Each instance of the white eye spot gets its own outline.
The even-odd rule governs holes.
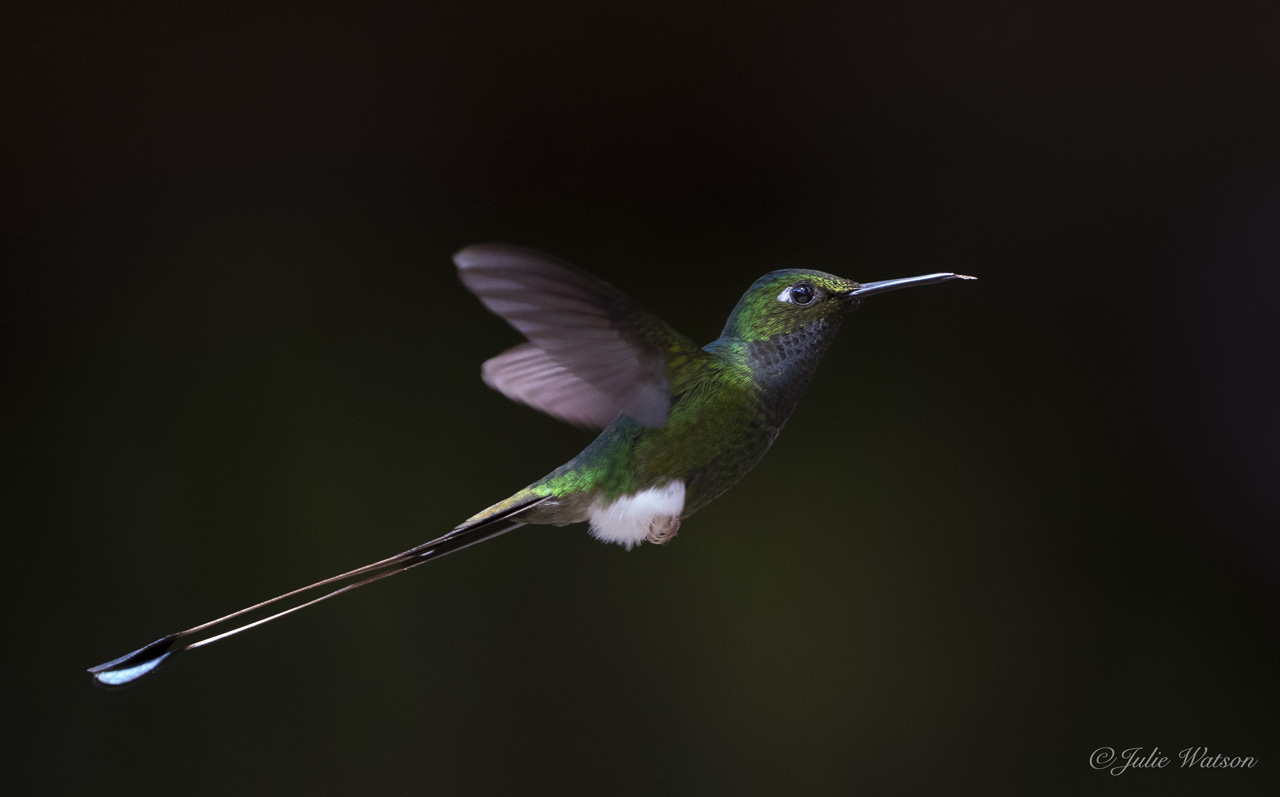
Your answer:
[[[783,289],[783,291],[778,295],[777,300],[803,306],[811,304],[817,295],[815,289],[807,282],[801,282]]]

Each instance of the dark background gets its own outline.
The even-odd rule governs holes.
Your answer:
[[[8,674],[6,775],[27,792],[356,793],[588,790],[609,793],[1077,792],[1099,790],[1256,794],[1279,781],[1280,399],[1276,376],[1280,334],[1280,25],[1272,2],[1203,9],[1002,3],[975,9],[902,2],[872,6],[460,3],[347,9],[171,4],[112,11],[97,4],[47,4],[3,21],[4,340]],[[851,319],[772,454],[736,489],[686,522],[674,545],[627,552],[590,541],[583,528],[532,528],[180,660],[133,690],[95,690],[83,669],[169,632],[424,541],[567,460],[591,438],[488,391],[478,365],[519,338],[460,287],[449,258],[462,245],[491,239],[544,248],[600,274],[702,342],[714,339],[739,294],[763,271],[801,265],[868,281],[950,269],[982,278],[876,298]],[[1254,770],[1097,772],[1087,761],[1100,746],[1256,756]]]

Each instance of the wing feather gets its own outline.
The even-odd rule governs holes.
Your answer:
[[[501,244],[484,244],[467,247],[454,256],[462,282],[493,312],[503,318],[530,341],[487,361],[481,371],[486,383],[509,397],[571,423],[602,428],[623,412],[647,426],[663,426],[670,405],[668,365],[673,357],[695,351],[698,347],[609,284],[565,262],[535,251]]]
[[[615,419],[620,411],[610,397],[591,385],[579,379],[532,343],[523,343],[485,362],[482,367],[482,377],[486,384],[515,401],[527,404],[553,417],[574,425],[590,428],[603,428]]]

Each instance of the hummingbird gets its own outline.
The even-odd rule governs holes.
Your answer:
[[[403,552],[160,639],[136,651],[88,670],[100,686],[120,687],[132,684],[181,651],[199,648],[523,526],[588,523],[591,537],[629,549],[646,542],[662,546],[675,539],[683,521],[743,478],[763,457],[790,417],[845,318],[867,298],[887,291],[972,277],[949,272],[863,283],[812,270],[782,269],[761,276],[742,295],[717,339],[701,347],[609,284],[557,258],[533,250],[504,244],[480,244],[463,248],[454,258],[462,284],[528,340],[483,363],[482,380],[509,398],[576,426],[602,430],[582,452],[544,477],[465,520],[448,533]],[[270,615],[250,621],[244,616],[270,608]],[[243,617],[242,624],[219,632],[219,627]]]

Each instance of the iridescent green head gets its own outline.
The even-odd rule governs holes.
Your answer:
[[[752,342],[769,339],[819,327],[837,328],[840,319],[870,295],[900,288],[971,277],[949,273],[942,273],[868,283],[860,283],[819,271],[796,269],[786,269],[771,272],[758,279],[742,297],[731,314],[722,333],[722,337]]]
[[[823,325],[842,317],[858,302],[850,297],[860,287],[858,283],[819,271],[786,269],[769,273],[757,280],[742,297],[731,314],[721,336],[750,342],[772,338],[818,324]]]

